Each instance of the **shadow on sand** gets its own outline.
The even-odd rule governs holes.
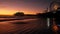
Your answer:
[[[15,23],[11,23],[14,24],[28,24],[24,22],[13,22]]]

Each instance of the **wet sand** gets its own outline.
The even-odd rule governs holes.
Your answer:
[[[46,30],[47,30],[47,26],[46,21],[41,18],[42,19],[30,19],[18,20],[6,21],[0,22],[0,34],[43,34],[44,30],[45,31],[47,32],[44,33],[48,33]]]

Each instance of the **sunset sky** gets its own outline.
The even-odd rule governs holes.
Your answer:
[[[50,0],[0,0],[0,15],[12,15],[17,12],[24,12],[26,14],[32,14],[41,13],[48,7],[50,2],[52,1]]]

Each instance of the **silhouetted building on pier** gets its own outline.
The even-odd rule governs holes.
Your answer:
[[[17,17],[24,16],[24,13],[22,12],[17,12],[13,15],[15,16],[19,16]]]

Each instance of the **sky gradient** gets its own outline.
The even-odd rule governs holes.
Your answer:
[[[50,2],[52,1],[50,0],[0,0],[0,15],[12,15],[17,12],[24,12],[26,14],[33,14],[45,12],[43,11],[48,7]]]

